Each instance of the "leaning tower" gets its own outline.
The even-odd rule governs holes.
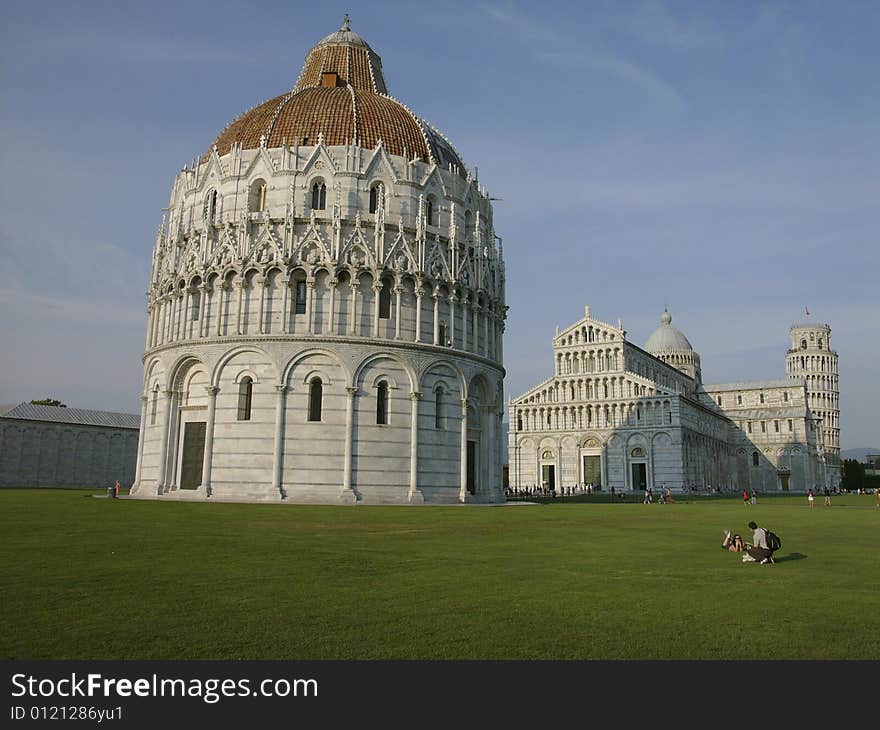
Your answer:
[[[829,486],[838,486],[840,477],[839,410],[839,385],[838,354],[831,347],[831,329],[828,324],[802,323],[793,325],[790,329],[792,344],[787,353],[786,364],[787,376],[792,379],[802,379],[806,382],[808,404],[814,415],[821,419],[824,435],[824,443]]]

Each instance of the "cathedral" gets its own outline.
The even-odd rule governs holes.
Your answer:
[[[587,306],[583,318],[553,336],[554,371],[551,377],[509,403],[509,478],[510,488],[555,490],[586,486],[621,491],[756,490],[763,493],[838,487],[840,468],[837,353],[831,349],[831,333],[828,324],[798,324],[791,327],[785,379],[704,385],[700,358],[685,335],[674,326],[668,310],[642,348],[628,341],[620,321],[616,326],[593,318]]]
[[[332,503],[424,503],[502,502],[503,331],[506,314],[503,251],[494,230],[491,198],[445,136],[388,92],[380,57],[350,26],[347,16],[341,29],[323,38],[308,53],[294,87],[242,114],[224,128],[205,152],[177,174],[152,253],[139,440],[133,497],[160,499],[216,499]]]

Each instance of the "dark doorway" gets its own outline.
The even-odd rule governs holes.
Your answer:
[[[634,463],[631,465],[632,469],[632,485],[634,489],[647,490],[647,471],[645,463]]]
[[[471,495],[475,494],[476,488],[477,445],[477,442],[468,440],[467,443],[467,490]]]
[[[551,490],[555,490],[555,465],[542,465],[542,485]]]
[[[204,455],[206,422],[189,422],[184,425],[183,457],[182,459],[180,489],[197,489],[201,484]]]
[[[601,456],[583,456],[583,484],[592,484],[596,486],[601,484]]]
[[[789,482],[790,474],[779,474],[781,490],[784,491],[789,491]]]

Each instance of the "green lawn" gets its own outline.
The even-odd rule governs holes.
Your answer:
[[[0,578],[0,659],[708,659],[880,659],[880,637],[875,626],[880,608],[880,514],[873,495],[835,497],[833,506],[808,509],[805,497],[761,497],[758,506],[746,507],[736,499],[699,498],[670,505],[592,502],[496,507],[353,507],[178,503],[92,498],[92,492],[57,490],[1,490],[0,499],[2,574]],[[766,524],[784,540],[775,565],[742,564],[740,556],[719,549],[722,527],[746,533],[750,518]]]

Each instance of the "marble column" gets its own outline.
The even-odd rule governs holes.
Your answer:
[[[352,458],[353,440],[354,406],[356,395],[358,391],[358,387],[347,387],[346,420],[346,424],[344,450],[344,463],[343,488],[340,497],[340,501],[344,503],[355,503],[357,498],[352,486]]]
[[[411,440],[410,447],[410,484],[407,499],[409,503],[424,504],[424,498],[417,485],[418,473],[418,433],[419,401],[421,397],[421,393],[414,390],[411,394],[411,432],[410,436]]]
[[[215,426],[216,398],[219,388],[215,386],[206,386],[205,389],[208,396],[208,404],[206,422],[204,450],[202,472],[202,482],[201,487],[204,491],[206,497],[210,497],[212,493],[211,480],[213,449],[213,441]]]
[[[133,494],[139,491],[144,445],[146,437],[146,417],[148,406],[148,397],[144,395],[141,398],[141,413],[137,455],[134,482],[130,489],[130,493]]]
[[[159,471],[157,483],[157,494],[162,494],[166,486],[169,455],[169,443],[172,409],[172,399],[174,394],[172,390],[163,391],[165,398],[164,416],[162,430],[162,438],[160,443],[159,464]]]
[[[394,339],[400,340],[401,316],[401,295],[403,291],[403,287],[397,286],[394,288],[395,298],[395,330]]]
[[[260,289],[258,327],[259,325],[259,334],[266,334],[265,309],[266,290],[269,283],[265,277],[260,277],[255,280]]]
[[[277,492],[281,499],[286,498],[286,494],[283,488],[282,481],[282,467],[284,435],[285,403],[285,395],[288,388],[284,385],[275,385],[277,397],[276,404],[276,415],[273,460],[273,489]]]
[[[468,425],[467,398],[461,398],[461,427],[460,450],[460,491],[459,500],[463,503],[467,501],[467,432]]]
[[[416,318],[415,325],[415,342],[421,342],[421,319],[422,299],[424,294],[424,290],[418,287],[415,292],[416,298],[416,309],[415,314]]]

